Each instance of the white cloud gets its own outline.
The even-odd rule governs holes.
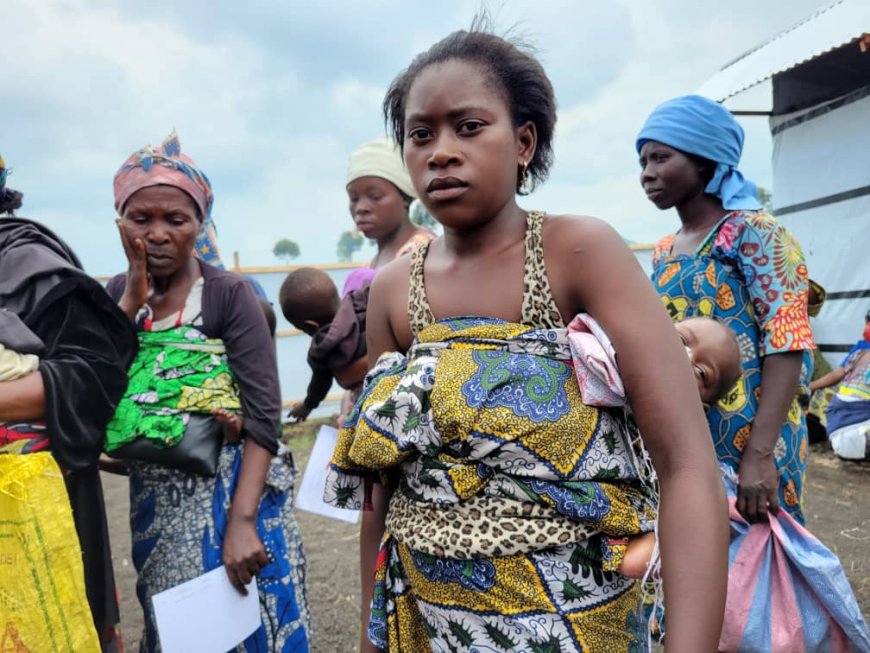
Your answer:
[[[225,257],[229,258],[232,250],[240,251],[243,266],[278,264],[271,252],[274,243],[281,238],[289,238],[300,244],[303,260],[310,262],[327,262],[335,259],[335,246],[340,232],[352,227],[344,191],[344,168],[335,164],[346,159],[347,154],[341,141],[327,136],[309,136],[283,142],[282,153],[265,168],[246,196],[230,195],[223,199],[216,217],[220,230],[220,241]]]
[[[453,29],[466,28],[480,5],[478,0],[452,0],[435,6],[428,2],[348,2],[338,12],[333,4],[240,9],[235,3],[203,2],[124,5],[106,0],[5,0],[3,12],[3,101],[0,105],[0,151],[15,170],[13,185],[24,191],[27,214],[43,220],[69,240],[93,273],[116,272],[124,262],[112,224],[111,175],[134,148],[160,140],[175,126],[185,148],[212,178],[216,192],[215,214],[227,259],[237,249],[246,265],[274,263],[270,250],[277,239],[289,236],[301,245],[303,261],[320,262],[333,257],[338,234],[351,226],[344,191],[344,171],[351,148],[384,129],[379,107],[386,85],[414,56]],[[553,179],[524,204],[557,212],[592,213],[609,220],[628,238],[647,241],[673,228],[676,218],[649,205],[639,188],[633,138],[650,108],[666,98],[690,92],[724,63],[811,12],[821,0],[794,0],[786,5],[745,0],[644,0],[604,3],[565,0],[511,0],[492,8],[499,26],[515,24],[537,44],[561,104]],[[763,184],[769,177],[769,139],[764,119],[748,119],[744,172]]]
[[[601,88],[595,97],[578,102],[560,111],[556,145],[556,164],[553,171],[554,200],[560,203],[573,195],[579,205],[572,211],[593,213],[611,222],[624,236],[633,240],[651,241],[677,228],[675,214],[660,212],[646,200],[641,190],[634,141],[647,115],[659,103],[673,97],[690,93],[730,59],[755,45],[792,21],[780,15],[776,16],[782,23],[773,28],[770,19],[783,8],[762,5],[753,11],[737,11],[733,5],[726,6],[709,2],[691,6],[686,3],[634,3],[630,5],[635,54],[622,68],[617,76]],[[770,185],[770,141],[766,120],[758,118],[740,118],[748,134],[741,167],[747,175],[763,185]],[[793,20],[800,16],[800,7],[795,6]],[[801,4],[812,5],[816,0],[806,0]],[[756,92],[755,101],[763,101]]]
[[[352,79],[343,79],[332,85],[330,92],[330,97],[334,108],[340,114],[351,120],[368,119],[380,113],[385,92],[383,88]]]

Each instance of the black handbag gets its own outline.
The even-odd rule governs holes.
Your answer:
[[[170,447],[162,447],[154,443],[152,439],[143,436],[109,453],[112,458],[135,460],[156,464],[194,474],[211,477],[216,475],[219,458],[224,438],[223,426],[216,418],[209,414],[193,413],[190,417],[183,437],[177,445]]]

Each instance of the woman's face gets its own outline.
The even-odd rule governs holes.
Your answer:
[[[130,242],[141,239],[145,245],[148,271],[156,277],[172,276],[190,260],[201,225],[198,208],[192,198],[185,192],[173,186],[158,185],[137,190],[128,200],[123,209],[122,219]]]
[[[658,208],[663,210],[678,206],[702,193],[707,184],[696,163],[680,151],[655,141],[648,141],[641,147],[640,156],[641,174],[640,178],[641,184],[648,197]]]
[[[419,73],[409,90],[405,108],[405,125],[404,158],[418,196],[433,216],[447,228],[468,228],[496,215],[515,197],[519,161],[530,161],[535,151],[536,133],[532,122],[516,128],[503,95],[477,64],[461,60],[451,60],[428,66]]]
[[[350,212],[357,229],[367,238],[379,240],[395,232],[408,217],[408,209],[398,189],[390,182],[380,177],[366,176],[354,180],[347,185]]]

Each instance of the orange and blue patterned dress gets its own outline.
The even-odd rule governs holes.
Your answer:
[[[696,316],[710,317],[726,324],[736,332],[742,353],[743,376],[721,401],[708,411],[708,419],[718,459],[737,472],[759,404],[763,357],[779,353],[810,350],[814,345],[807,313],[808,285],[807,268],[798,242],[773,216],[760,211],[732,211],[725,216],[700,245],[693,255],[671,254],[675,235],[665,237],[657,244],[653,257],[653,282],[673,320],[677,321]],[[802,523],[801,497],[807,461],[808,441],[806,423],[796,395],[775,446],[774,453],[779,479],[779,499],[782,507]],[[805,354],[801,385],[807,385],[809,378]]]

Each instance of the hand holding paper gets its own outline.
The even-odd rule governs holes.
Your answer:
[[[243,641],[261,625],[256,577],[246,586],[247,596],[241,595],[231,584],[223,566],[187,582],[155,595],[152,598],[160,643],[164,653],[211,653],[231,650]]]

